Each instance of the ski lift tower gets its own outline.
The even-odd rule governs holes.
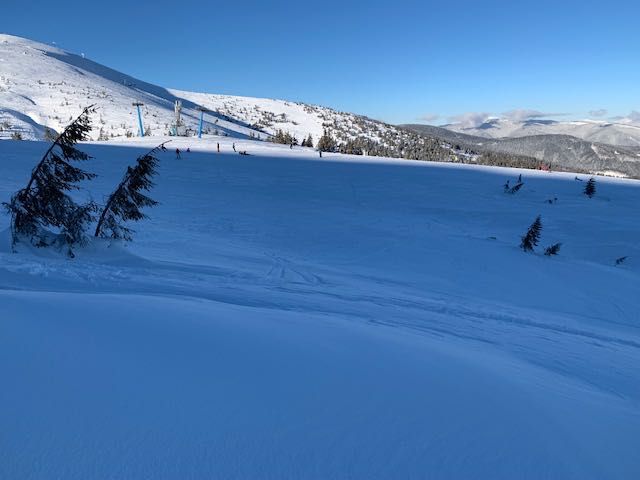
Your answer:
[[[199,106],[196,109],[200,112],[200,116],[198,132],[198,138],[202,138],[203,122],[204,113],[208,112],[209,110],[203,107]]]
[[[139,128],[139,133],[141,137],[144,137],[144,131],[143,126],[142,115],[140,107],[144,105],[143,103],[139,102],[135,102],[131,104],[137,108],[137,109]]]
[[[186,136],[186,127],[183,123],[181,119],[182,102],[176,99],[174,107],[175,117],[175,121],[172,127],[172,134],[176,136]]]

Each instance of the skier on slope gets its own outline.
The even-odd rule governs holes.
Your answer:
[[[188,147],[186,151],[188,153],[192,152],[190,151],[190,147]]]
[[[220,153],[220,145],[218,141],[217,146],[217,152]]]
[[[176,148],[176,159],[181,159],[181,157],[179,148]]]

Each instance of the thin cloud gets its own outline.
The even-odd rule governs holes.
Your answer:
[[[448,119],[449,122],[458,124],[464,128],[475,128],[481,125],[491,118],[491,114],[486,112],[467,112],[462,114],[450,117]]]
[[[566,113],[558,113],[542,112],[537,110],[529,109],[515,109],[503,113],[502,115],[503,117],[516,122],[520,122],[532,119],[548,118],[551,117],[566,116]]]
[[[589,116],[594,117],[603,117],[607,115],[608,114],[608,110],[604,109],[595,109],[597,110],[592,110],[588,112]]]
[[[640,122],[640,112],[633,110],[628,116],[629,119],[634,122]]]
[[[431,122],[432,122],[440,118],[441,116],[438,114],[426,114],[418,118],[419,121],[423,121],[428,123]]]

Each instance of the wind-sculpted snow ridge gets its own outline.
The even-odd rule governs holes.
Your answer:
[[[53,249],[20,246],[11,254],[7,214],[0,214],[0,478],[188,478],[284,479],[493,478],[630,479],[640,476],[640,459],[636,453],[640,435],[640,337],[638,319],[640,182],[623,179],[598,179],[596,196],[587,199],[577,175],[331,154],[255,141],[215,138],[174,140],[161,157],[153,197],[160,202],[136,228],[135,241],[127,245],[98,238],[69,259]],[[156,138],[81,145],[93,158],[86,165],[99,176],[76,194],[103,202],[128,165],[158,142]],[[0,142],[0,201],[19,189],[45,146],[43,142]],[[528,254],[519,249],[520,238],[538,214],[543,224],[538,251]],[[502,184],[521,175],[524,186],[514,195],[504,194]],[[558,256],[544,256],[544,247],[562,241]]]

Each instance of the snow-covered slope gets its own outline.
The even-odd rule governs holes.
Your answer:
[[[47,127],[59,131],[87,105],[93,102],[98,108],[97,127],[92,138],[104,140],[138,135],[139,130],[135,102],[143,102],[143,122],[147,135],[159,137],[168,134],[174,121],[174,102],[179,99],[183,105],[182,118],[191,134],[195,133],[200,115],[199,108],[208,109],[204,124],[204,134],[266,140],[279,131],[293,135],[299,142],[311,135],[315,143],[326,129],[344,152],[351,153],[366,152],[375,155],[414,159],[509,165],[538,165],[540,160],[565,168],[590,169],[580,163],[594,164],[590,159],[581,157],[571,162],[558,161],[558,155],[547,159],[546,150],[526,148],[494,149],[490,159],[481,158],[485,152],[458,150],[443,136],[420,134],[354,114],[337,111],[329,108],[288,101],[190,92],[168,89],[139,80],[72,53],[33,41],[8,35],[0,35],[0,139],[19,135],[26,139],[43,139]],[[595,171],[609,170],[635,176],[635,172],[618,169],[606,154]]]
[[[453,131],[488,138],[521,137],[537,135],[570,135],[587,141],[624,146],[640,146],[640,123],[628,119],[615,122],[594,120],[572,121],[560,121],[535,119],[516,121],[504,118],[493,118],[479,125],[473,126],[462,124],[451,124],[443,126]]]
[[[175,96],[189,100],[215,112],[234,118],[239,119],[260,130],[273,134],[279,129],[290,133],[301,140],[311,134],[316,141],[323,133],[325,129],[332,133],[343,132],[347,137],[365,136],[375,140],[380,139],[383,134],[389,132],[399,132],[397,128],[365,117],[349,113],[339,112],[330,108],[289,101],[248,97],[198,93],[175,90],[170,90]]]
[[[0,215],[0,478],[22,479],[151,478],[305,479],[474,478],[509,479],[628,479],[640,477],[640,343],[638,286],[640,282],[639,181],[598,179],[596,197],[588,199],[572,175],[326,154],[322,160],[312,150],[246,140],[213,138],[201,140],[175,138],[170,146],[193,150],[177,161],[171,151],[163,153],[153,197],[161,202],[137,228],[136,240],[130,246],[95,244],[79,250],[74,261],[48,250],[9,252],[6,213]],[[84,145],[93,158],[84,166],[100,176],[77,193],[101,201],[133,160],[158,140],[145,138]],[[0,142],[0,201],[24,184],[46,145],[40,142]],[[521,236],[538,213],[543,219],[542,244],[535,255],[518,249]],[[501,184],[522,174],[525,185],[516,195],[504,195]],[[542,247],[562,241],[559,257],[544,257]],[[251,156],[233,155],[231,141]]]
[[[166,89],[139,80],[96,63],[81,56],[33,41],[8,35],[0,35],[0,125],[3,129],[0,135],[6,137],[18,130],[26,140],[42,138],[45,126],[59,131],[86,106],[91,103],[97,106],[99,114],[99,122],[93,135],[96,140],[101,133],[104,138],[138,134],[138,122],[134,102],[143,102],[144,125],[152,135],[167,135],[174,118],[174,102],[180,99]],[[205,128],[238,137],[243,137],[253,133],[257,136],[266,137],[253,131],[234,119],[215,118],[208,114]],[[184,101],[183,119],[188,127],[194,131],[197,126],[199,113],[192,102]]]
[[[353,114],[338,112],[328,108],[279,100],[196,93],[167,89],[144,82],[96,63],[83,57],[48,45],[9,35],[0,35],[0,138],[9,138],[17,131],[26,139],[43,139],[45,126],[59,131],[90,102],[98,106],[99,124],[93,135],[95,139],[139,135],[138,122],[134,102],[143,102],[144,125],[152,136],[167,135],[174,118],[174,101],[183,101],[183,118],[187,127],[194,132],[198,125],[199,113],[196,108],[200,106],[211,110],[205,116],[204,133],[224,134],[240,138],[250,137],[264,139],[280,130],[296,136],[300,142],[310,134],[317,141],[325,128],[342,140],[359,135],[378,140],[387,132],[400,132],[394,127]]]

